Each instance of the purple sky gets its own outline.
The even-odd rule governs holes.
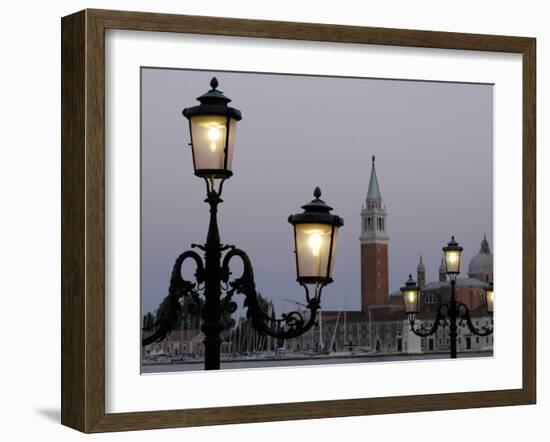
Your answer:
[[[142,130],[141,299],[143,312],[154,310],[167,292],[172,265],[176,257],[194,242],[204,242],[209,218],[203,180],[194,177],[187,122],[181,114],[183,108],[198,104],[196,97],[207,91],[213,74],[219,79],[219,89],[234,101],[230,104],[242,111],[243,119],[238,126],[232,178],[225,183],[219,219],[222,242],[233,244],[245,250],[252,260],[258,289],[265,296],[274,300],[278,314],[296,307],[283,298],[304,302],[303,290],[296,284],[292,230],[286,219],[289,214],[300,212],[300,206],[311,200],[315,185],[323,190],[323,198],[346,222],[340,233],[334,273],[335,282],[323,291],[323,309],[360,309],[360,211],[366,197],[372,155],[376,155],[376,168],[382,196],[388,212],[390,292],[397,291],[410,273],[415,274],[419,255],[423,254],[427,281],[436,280],[443,245],[454,235],[464,248],[462,272],[465,276],[469,260],[478,252],[484,231],[493,250],[493,138],[492,85],[411,81],[156,69],[144,68],[142,73]]]

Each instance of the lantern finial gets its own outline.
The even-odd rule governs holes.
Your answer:
[[[211,85],[212,89],[216,89],[217,88],[219,83],[218,82],[217,78],[216,77],[212,77],[210,84],[210,87]]]
[[[315,198],[319,199],[321,196],[321,191],[319,187],[316,187],[313,194]]]

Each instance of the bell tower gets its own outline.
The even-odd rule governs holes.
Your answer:
[[[361,306],[364,313],[368,312],[368,307],[374,305],[387,304],[389,291],[388,286],[388,240],[386,220],[386,209],[383,205],[375,167],[375,157],[372,155],[372,166],[366,202],[361,211],[361,234],[359,238],[361,246]]]
[[[445,263],[444,256],[442,256],[440,266],[438,271],[439,273],[439,281],[441,282],[445,282],[447,278],[446,267]]]
[[[420,289],[423,289],[425,285],[425,267],[423,261],[422,255],[420,255],[419,262],[417,268],[417,283]]]

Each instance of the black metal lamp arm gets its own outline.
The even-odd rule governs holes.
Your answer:
[[[439,307],[438,312],[432,327],[426,328],[423,323],[419,328],[415,328],[415,319],[414,315],[409,315],[410,328],[412,332],[416,335],[420,337],[427,337],[432,335],[436,333],[440,326],[446,323],[446,321],[450,307],[449,303],[444,303]]]
[[[188,250],[178,256],[173,267],[169,287],[169,293],[163,301],[167,307],[162,310],[161,317],[157,319],[153,325],[147,328],[143,328],[144,331],[153,329],[156,331],[151,335],[142,339],[142,346],[161,341],[172,331],[180,307],[180,299],[184,296],[191,296],[191,301],[189,308],[190,313],[196,313],[200,307],[200,296],[197,290],[200,290],[200,286],[204,281],[204,266],[203,261],[200,255],[193,251]],[[196,263],[195,283],[183,279],[182,274],[182,265],[186,259],[191,259]]]
[[[491,318],[491,327],[484,326],[479,329],[475,327],[472,321],[468,307],[460,301],[457,305],[458,318],[459,318],[461,323],[465,321],[471,333],[477,336],[483,337],[488,336],[492,334],[494,329],[492,315]]]
[[[282,315],[280,319],[270,317],[267,313],[262,311],[258,301],[258,294],[256,290],[252,265],[249,256],[243,251],[232,246],[224,257],[222,264],[222,281],[228,285],[224,302],[233,313],[237,306],[231,299],[235,293],[245,295],[244,305],[247,309],[247,316],[252,322],[252,326],[260,333],[279,339],[290,339],[304,334],[316,324],[316,313],[320,306],[319,302],[322,285],[316,297],[310,299],[307,286],[303,285],[306,291],[307,307],[311,312],[307,321],[301,312],[293,311]],[[229,282],[230,274],[229,263],[234,256],[240,258],[243,264],[243,272],[241,276]]]

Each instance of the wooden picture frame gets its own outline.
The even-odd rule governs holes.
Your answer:
[[[528,404],[535,404],[536,396],[536,138],[536,42],[533,38],[301,23],[100,10],[86,10],[62,18],[62,400],[61,423],[84,432],[97,432],[333,417]],[[115,29],[314,41],[516,53],[522,55],[523,81],[523,321],[522,387],[518,389],[323,401],[123,413],[105,413],[105,185],[105,29]]]

